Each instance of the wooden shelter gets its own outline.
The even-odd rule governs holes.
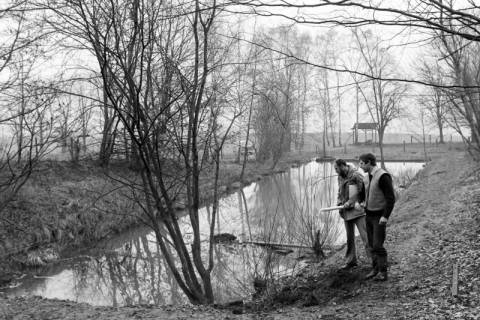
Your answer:
[[[362,123],[356,122],[358,123],[354,123],[353,127],[352,127],[354,140],[354,144],[358,144],[362,142],[359,141],[359,136],[358,131],[363,129],[364,133],[364,139],[363,143],[367,144],[371,144],[372,142],[376,143],[377,141],[377,135],[378,127],[377,123]],[[371,138],[369,140],[368,137],[368,133],[370,133]]]

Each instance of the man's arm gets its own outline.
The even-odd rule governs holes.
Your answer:
[[[394,207],[395,199],[393,184],[391,176],[388,174],[384,174],[380,177],[379,182],[379,187],[382,191],[386,200],[386,207],[382,216],[388,219]]]

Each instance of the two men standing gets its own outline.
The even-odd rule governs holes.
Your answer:
[[[390,174],[376,165],[376,158],[372,153],[362,154],[359,158],[359,165],[366,174],[360,186],[357,178],[360,174],[346,164],[344,160],[338,158],[335,162],[335,169],[339,175],[339,182],[338,205],[344,205],[344,210],[340,212],[345,221],[347,236],[347,262],[346,267],[353,267],[356,263],[354,235],[354,224],[358,229],[361,237],[372,260],[372,270],[366,275],[366,279],[374,279],[380,281],[385,281],[388,279],[387,268],[387,252],[383,245],[385,240],[387,223],[394,206],[395,200],[392,178]],[[348,188],[352,185],[356,185],[357,193],[356,199],[349,195],[354,188]],[[359,203],[365,202],[363,206],[365,210],[351,201],[356,201]]]

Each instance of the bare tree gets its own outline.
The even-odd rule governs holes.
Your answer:
[[[327,69],[320,69],[317,74],[316,87],[317,86],[320,103],[320,117],[323,121],[323,141],[329,146],[332,140],[332,147],[336,147],[336,138],[335,134],[336,126],[336,113],[334,107],[334,90],[332,90],[332,73]],[[335,51],[333,45],[336,35],[334,31],[330,31],[325,34],[317,37],[315,43],[315,47],[319,52],[317,58],[323,65],[333,65],[335,62]],[[323,149],[325,150],[325,145]]]
[[[222,91],[218,88],[219,82],[214,73],[222,54],[212,36],[218,11],[216,1],[206,4],[196,1],[192,3],[128,1],[120,0],[106,2],[98,0],[57,1],[49,8],[56,18],[50,22],[63,27],[65,34],[88,47],[94,54],[102,77],[106,100],[104,104],[113,110],[120,121],[119,127],[127,132],[132,155],[137,163],[138,179],[129,180],[118,178],[128,185],[143,210],[142,220],[154,230],[158,244],[175,279],[191,302],[203,304],[213,302],[211,274],[214,264],[212,242],[202,249],[202,240],[212,240],[216,219],[215,211],[208,222],[211,228],[207,239],[202,239],[200,231],[200,177],[209,152],[204,150],[213,150],[218,169],[221,149],[231,127],[231,123],[224,129],[219,118],[229,101],[220,99]],[[185,202],[189,228],[192,232],[193,239],[184,238],[184,225],[176,210],[176,204],[179,200]],[[235,119],[240,114],[235,111],[231,118]]]
[[[85,96],[81,89],[80,94],[82,95],[78,99],[78,109],[80,121],[80,132],[79,138],[82,138],[82,149],[85,154],[88,148],[87,143],[87,139],[90,135],[90,124],[93,114],[93,106]]]
[[[302,63],[297,65],[296,70],[296,102],[294,119],[294,124],[295,124],[293,132],[294,141],[296,149],[301,152],[303,150],[305,143],[305,137],[307,126],[306,119],[311,111],[309,104],[311,101],[309,95],[311,83],[311,77],[312,73],[309,67],[305,64]],[[294,39],[293,43],[294,49],[294,55],[305,58],[309,57],[313,45],[311,37],[308,33],[299,33]]]
[[[0,95],[9,97],[9,100],[2,100],[1,108],[5,110],[4,117],[0,119],[0,126],[7,129],[6,136],[2,136],[0,148],[0,214],[28,180],[34,170],[43,157],[51,151],[57,141],[54,128],[53,113],[52,105],[54,104],[57,94],[55,89],[51,87],[46,90],[44,86],[38,87],[40,80],[34,80],[35,85],[18,84],[18,86],[25,86],[25,90],[21,92],[15,84],[6,92],[1,92]],[[21,138],[18,128],[19,120],[18,107],[19,103],[25,104],[21,116]],[[0,215],[1,219],[12,227],[17,228],[15,221]]]
[[[5,1],[0,8],[0,15],[2,44],[0,46],[0,107],[1,111],[0,126],[2,133],[0,140],[0,220],[14,229],[19,230],[17,220],[9,218],[4,209],[26,183],[42,157],[51,150],[51,145],[54,141],[51,107],[56,96],[56,91],[52,87],[45,91],[44,87],[50,87],[40,80],[33,77],[30,71],[39,51],[36,45],[42,38],[43,34],[32,36],[27,32],[33,28],[28,22],[26,1]]]
[[[100,91],[102,92],[103,102],[100,107],[102,115],[102,123],[103,127],[101,133],[101,138],[100,147],[99,151],[98,158],[100,165],[104,166],[108,166],[110,162],[114,149],[116,139],[118,132],[118,125],[120,121],[117,115],[116,111],[109,103],[108,97],[106,91],[102,84]]]
[[[249,155],[253,153],[252,147],[254,144],[252,137],[252,122],[254,114],[254,109],[257,102],[257,80],[259,64],[261,49],[252,44],[248,44],[246,50],[248,51],[245,58],[242,62],[240,67],[236,70],[238,78],[239,76],[237,95],[237,100],[239,104],[245,104],[245,112],[238,122],[240,142],[244,136],[243,146],[239,145],[243,150],[242,168],[240,174],[239,180],[242,182],[246,167],[249,157]],[[237,48],[239,53],[242,52],[241,41],[237,41]]]
[[[257,159],[262,162],[270,158],[274,161],[271,167],[274,167],[283,154],[290,151],[296,136],[300,136],[302,130],[302,119],[307,111],[306,86],[301,74],[304,69],[304,64],[269,49],[266,53],[267,58],[265,63],[261,65],[258,80],[257,92],[259,96],[259,104],[256,109],[254,119],[257,144]],[[304,35],[299,35],[298,31],[287,26],[283,26],[267,32],[261,40],[263,47],[273,47],[280,46],[284,51],[288,52],[293,56],[301,56],[306,54],[309,38]]]
[[[464,139],[464,140],[477,155],[480,151],[480,111],[479,96],[480,80],[478,63],[479,63],[478,53],[480,52],[480,43],[477,41],[472,41],[468,39],[460,34],[449,35],[445,29],[452,30],[456,30],[460,33],[462,32],[461,28],[455,25],[455,21],[451,19],[451,13],[445,8],[441,8],[440,17],[440,23],[445,27],[436,32],[439,40],[436,44],[441,54],[441,58],[444,62],[442,70],[446,76],[446,80],[458,86],[455,88],[447,88],[443,89],[443,93],[448,97],[449,106],[451,106],[449,119],[452,126]],[[433,80],[439,83],[438,78]],[[465,133],[469,131],[470,137]]]
[[[392,58],[381,44],[380,40],[369,32],[356,29],[354,35],[360,55],[364,63],[368,73],[372,75],[376,78],[369,81],[369,87],[364,89],[360,86],[360,90],[373,120],[376,124],[378,133],[381,163],[384,168],[383,139],[385,130],[392,120],[401,116],[401,102],[403,95],[407,89],[405,85],[393,82],[382,80],[382,76],[387,76],[394,73]]]
[[[443,89],[438,87],[430,87],[425,94],[421,95],[418,100],[420,104],[425,107],[427,120],[434,124],[438,130],[439,136],[439,143],[444,144],[444,129],[447,124],[447,117],[449,108],[447,98]],[[441,68],[438,64],[431,66],[425,62],[421,70],[423,78],[427,81],[433,83],[441,84],[443,75],[440,72]]]

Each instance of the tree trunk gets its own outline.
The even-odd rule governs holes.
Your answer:
[[[380,152],[381,168],[385,170],[386,169],[385,165],[383,147],[383,142],[384,132],[385,128],[379,128],[378,130],[379,146]]]
[[[240,175],[240,181],[244,180],[243,179],[247,161],[248,161],[248,145],[250,137],[250,133],[251,123],[253,111],[254,99],[253,90],[252,91],[251,98],[250,102],[248,119],[247,126],[246,137],[244,147],[244,155],[241,172]],[[255,66],[254,77],[252,83],[252,89],[254,88],[255,84],[255,80],[256,68]]]
[[[336,146],[336,142],[334,128],[332,120],[332,119],[331,115],[329,118],[330,134],[331,132],[332,145],[335,149]]]
[[[25,77],[23,64],[23,60],[22,60],[21,65],[21,94],[20,111],[18,128],[17,133],[18,134],[17,139],[17,162],[20,163],[22,159],[23,140],[24,130],[25,97],[24,87]],[[23,55],[22,58],[23,59]]]
[[[338,141],[340,148],[342,145],[342,141],[341,134],[342,136],[341,123],[341,104],[340,87],[338,73],[337,74],[337,87],[338,105],[338,117],[339,115],[338,124],[339,131],[338,134]]]
[[[108,166],[111,158],[115,141],[115,137],[116,125],[114,125],[115,121],[116,121],[114,116],[110,114],[109,109],[108,103],[108,99],[106,91],[104,90],[103,116],[103,123],[102,138],[100,146],[99,155],[99,162],[101,166]]]
[[[444,140],[443,125],[441,121],[438,121],[439,137],[439,143],[444,144]]]

